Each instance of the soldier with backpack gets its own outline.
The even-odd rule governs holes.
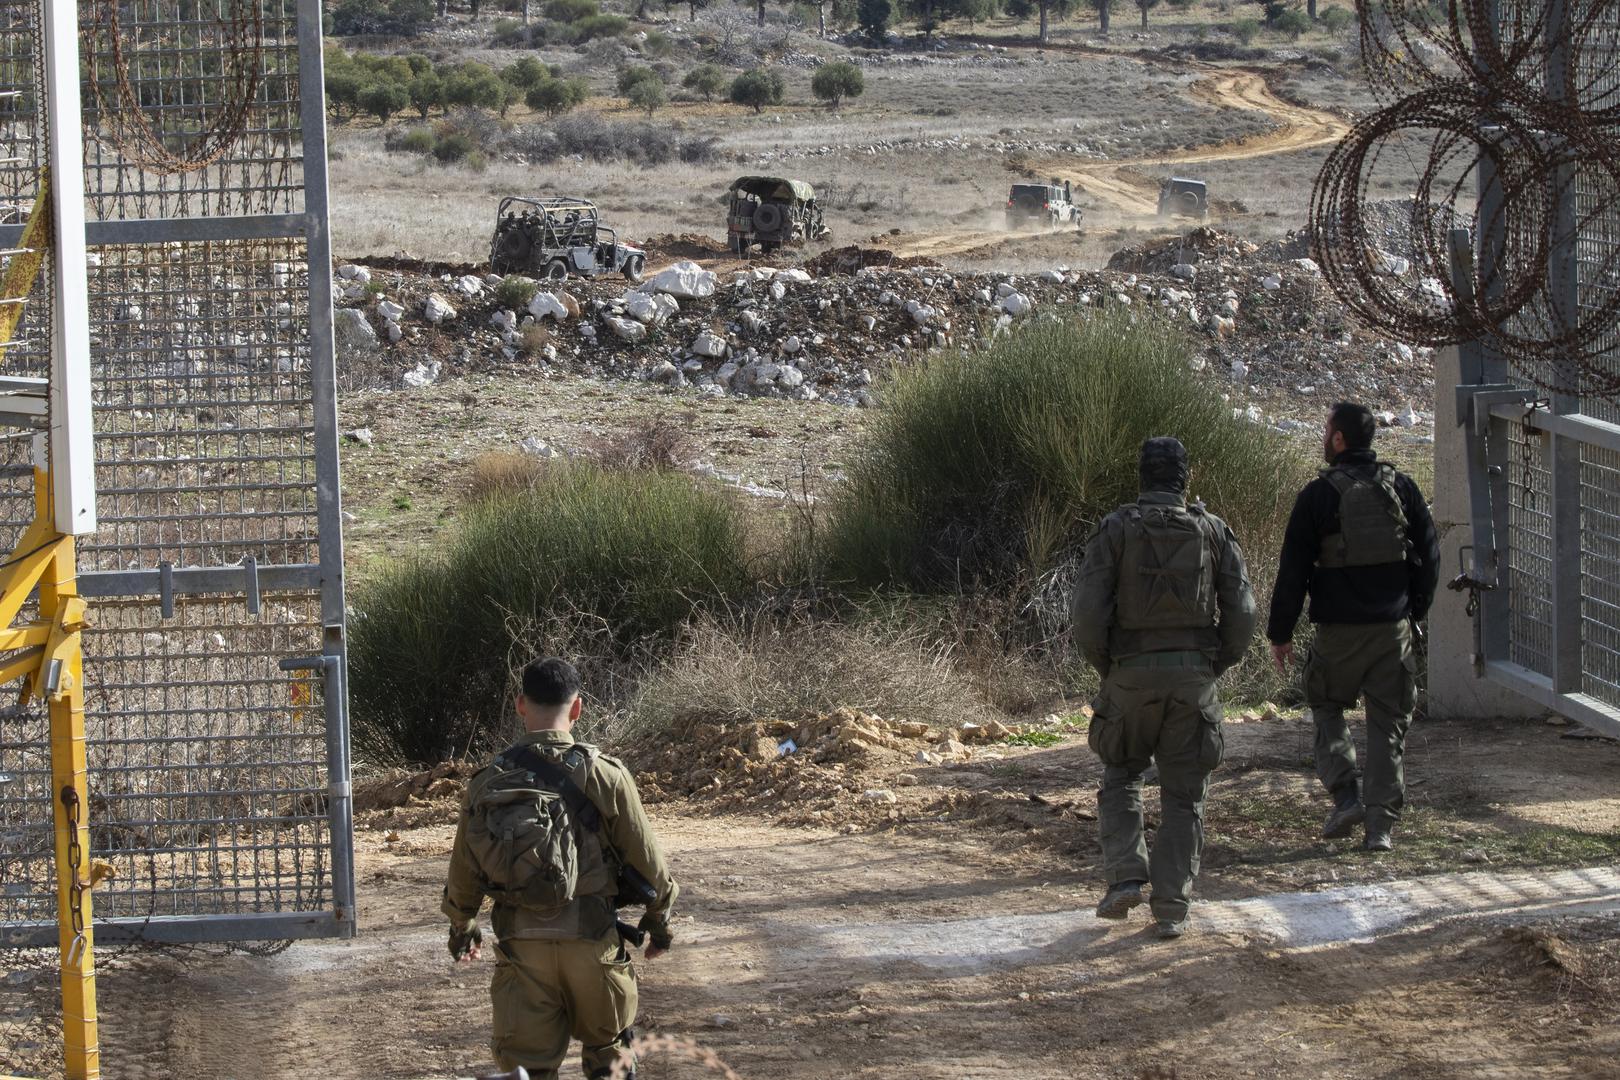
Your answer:
[[[1369,408],[1341,401],[1329,412],[1322,449],[1328,467],[1299,493],[1286,530],[1267,631],[1276,665],[1284,673],[1293,654],[1292,636],[1308,592],[1315,638],[1303,672],[1305,697],[1315,724],[1315,768],[1335,803],[1322,831],[1325,838],[1343,838],[1364,823],[1364,847],[1371,851],[1388,851],[1404,800],[1403,749],[1416,698],[1415,626],[1427,615],[1438,583],[1439,543],[1425,499],[1413,480],[1377,458],[1371,447],[1377,424]],[[1367,750],[1365,770],[1358,774],[1356,749],[1343,712],[1366,697]]]
[[[525,667],[515,707],[527,733],[469,781],[453,847],[442,908],[451,921],[448,950],[458,963],[479,958],[482,938],[476,919],[484,897],[490,897],[498,963],[491,984],[494,1058],[502,1069],[525,1067],[536,1080],[555,1080],[572,1036],[582,1042],[582,1063],[587,1078],[608,1077],[632,1040],[638,988],[617,918],[617,903],[628,877],[646,908],[637,928],[650,941],[643,955],[650,960],[671,948],[670,909],[678,892],[627,767],[572,737],[571,730],[581,713],[580,677],[571,664],[550,658]]]
[[[1151,883],[1151,907],[1161,938],[1176,938],[1185,931],[1190,894],[1202,848],[1202,813],[1210,775],[1223,758],[1222,710],[1214,681],[1245,654],[1255,629],[1255,606],[1242,553],[1229,527],[1200,504],[1187,505],[1185,495],[1189,474],[1187,451],[1176,438],[1146,439],[1139,458],[1140,497],[1106,517],[1087,545],[1073,602],[1073,641],[1102,678],[1087,739],[1105,767],[1098,799],[1098,821],[1108,888],[1095,913],[1101,918],[1122,919],[1144,900],[1142,886]],[[1144,772],[1155,762],[1160,776],[1161,820],[1151,855],[1145,842],[1141,792]]]

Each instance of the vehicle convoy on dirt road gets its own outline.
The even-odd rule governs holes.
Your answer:
[[[1035,225],[1056,226],[1066,223],[1079,223],[1083,210],[1072,202],[1072,190],[1069,182],[1060,182],[1055,179],[1049,184],[1013,184],[1010,190],[1006,208],[1007,225],[1010,229]]]
[[[1208,201],[1206,182],[1192,179],[1172,177],[1163,182],[1160,189],[1157,212],[1159,216],[1176,216],[1196,218],[1201,221],[1207,219]]]
[[[562,281],[571,275],[591,278],[606,273],[622,273],[630,282],[639,282],[646,263],[644,250],[618,241],[616,231],[602,224],[595,204],[579,198],[532,198],[510,195],[499,203],[490,256],[491,270],[498,274],[532,274],[551,281]]]
[[[729,248],[738,255],[746,255],[756,243],[763,252],[771,252],[785,245],[825,238],[830,232],[825,223],[812,186],[804,181],[776,177],[746,176],[736,180],[729,190],[727,227]]]

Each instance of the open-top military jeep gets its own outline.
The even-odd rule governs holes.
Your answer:
[[[811,185],[802,181],[775,177],[748,176],[737,179],[730,188],[728,204],[728,247],[738,255],[746,255],[755,243],[764,252],[769,252],[788,244],[823,238],[829,235]]]
[[[615,230],[601,224],[595,204],[576,198],[534,198],[510,196],[500,202],[490,256],[491,269],[498,274],[531,274],[550,281],[561,281],[571,275],[594,277],[603,273],[621,273],[631,282],[640,282],[645,264],[645,251],[618,241]]]

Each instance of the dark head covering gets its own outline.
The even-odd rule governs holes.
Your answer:
[[[1185,492],[1189,477],[1189,467],[1187,451],[1180,441],[1172,437],[1154,437],[1145,440],[1140,451],[1139,466],[1140,489],[1144,491],[1161,491],[1181,494]]]

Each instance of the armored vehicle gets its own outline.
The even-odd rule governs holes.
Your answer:
[[[829,235],[811,185],[803,181],[774,177],[750,176],[740,178],[731,185],[728,203],[728,247],[739,255],[746,255],[756,242],[763,252],[769,252],[788,244],[823,238]]]
[[[621,273],[631,282],[640,282],[645,264],[645,253],[641,249],[619,242],[614,229],[601,224],[595,204],[578,198],[533,198],[510,196],[500,201],[490,256],[491,269],[497,274],[531,274],[550,281],[561,281],[571,275],[594,277],[604,273]]]
[[[1159,195],[1157,212],[1159,216],[1174,216],[1191,217],[1202,221],[1207,217],[1208,207],[1207,185],[1204,181],[1173,177],[1163,182]]]
[[[1069,182],[1060,182],[1054,179],[1050,184],[1013,184],[1009,193],[1006,210],[1007,225],[1010,229],[1033,225],[1056,226],[1064,223],[1079,222],[1083,211],[1072,202],[1072,191]]]

